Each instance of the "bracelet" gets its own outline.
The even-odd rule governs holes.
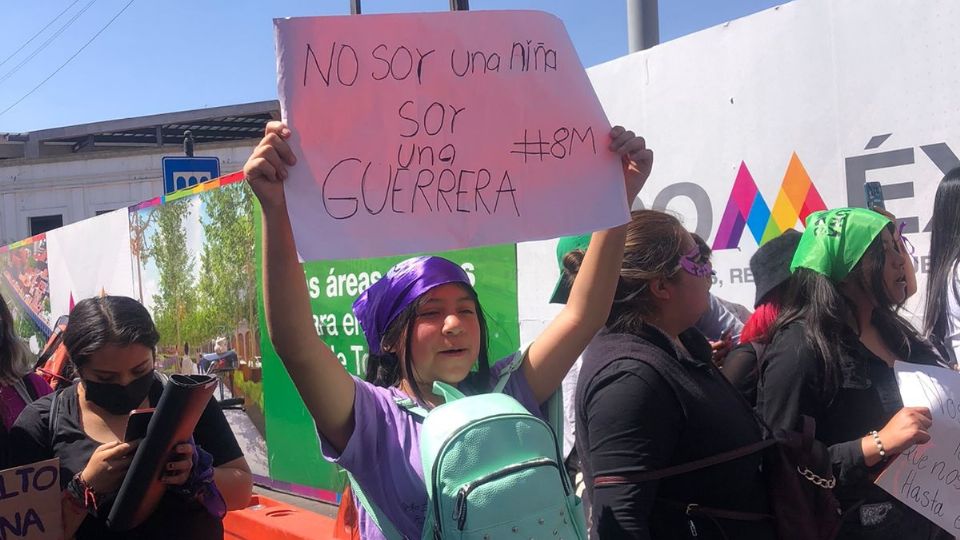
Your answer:
[[[882,442],[877,431],[875,430],[870,432],[870,434],[873,438],[874,442],[878,448],[881,459],[886,459],[886,452]]]
[[[98,497],[95,491],[82,477],[81,472],[77,472],[73,477],[67,486],[67,490],[78,503],[81,503],[86,510],[93,515],[96,515],[98,508]]]

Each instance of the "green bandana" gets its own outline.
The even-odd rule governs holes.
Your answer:
[[[891,223],[888,218],[874,211],[861,208],[842,208],[813,213],[806,219],[806,227],[791,263],[791,272],[801,267],[815,271],[826,276],[832,281],[837,283],[844,279],[863,256],[869,246],[885,227]]]

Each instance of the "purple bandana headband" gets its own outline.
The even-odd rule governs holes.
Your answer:
[[[353,304],[353,310],[364,332],[371,354],[381,354],[381,337],[397,316],[420,296],[435,287],[450,283],[463,283],[470,287],[469,278],[460,266],[444,258],[432,256],[423,256],[407,259],[395,265],[379,280],[363,292]]]

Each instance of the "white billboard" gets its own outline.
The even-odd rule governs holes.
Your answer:
[[[907,223],[905,233],[916,248],[921,290],[907,306],[916,309],[924,293],[929,234],[925,232],[930,220],[934,193],[943,173],[960,163],[960,101],[954,96],[960,76],[954,66],[960,54],[960,36],[955,23],[960,17],[960,4],[949,0],[907,3],[894,0],[799,0],[593,67],[588,72],[611,123],[624,125],[645,136],[656,156],[653,174],[640,196],[643,206],[672,210],[715,248],[714,262],[718,273],[713,292],[720,297],[752,307],[754,290],[747,262],[762,240],[790,226],[802,230],[799,217],[818,207],[864,206],[864,181],[881,181],[889,210]],[[553,311],[542,307],[550,292],[547,276],[557,276],[551,243],[521,245],[519,263],[536,265],[537,271],[520,272],[522,336],[529,339]]]

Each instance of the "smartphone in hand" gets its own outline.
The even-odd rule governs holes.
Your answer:
[[[124,442],[131,442],[142,438],[146,436],[148,426],[154,412],[154,408],[135,409],[129,413],[127,425],[124,437]]]
[[[885,209],[885,204],[881,184],[878,182],[872,181],[865,183],[864,187],[866,199],[866,207],[869,209]]]

